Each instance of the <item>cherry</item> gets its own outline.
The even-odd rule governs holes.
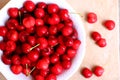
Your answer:
[[[33,36],[28,36],[27,40],[30,45],[33,46],[36,44],[36,38]]]
[[[107,44],[105,39],[103,38],[100,39],[96,42],[99,47],[105,47]]]
[[[45,80],[43,76],[39,75],[36,75],[35,78],[35,80]]]
[[[39,53],[37,51],[33,50],[29,52],[27,56],[28,56],[29,60],[32,62],[36,62],[37,61],[39,57]]]
[[[68,57],[73,58],[76,54],[76,50],[71,48],[70,47],[67,51],[67,53]]]
[[[47,20],[48,24],[53,25],[55,25],[59,23],[60,21],[60,19],[58,15],[56,14],[51,14],[50,18],[49,16],[48,18],[48,22]]]
[[[67,37],[65,43],[66,47],[67,45],[68,47],[73,46],[73,39],[71,37]]]
[[[72,34],[73,30],[73,28],[68,26],[64,26],[66,27],[63,27],[62,32],[63,36],[70,36]]]
[[[37,39],[37,43],[41,45],[37,46],[41,49],[44,49],[48,47],[48,43],[46,38],[42,37]]]
[[[56,25],[58,31],[61,31],[64,26],[64,24],[62,23],[60,23]]]
[[[15,30],[10,30],[9,32],[8,30],[7,37],[8,39],[12,41],[17,41],[18,39],[18,32]]]
[[[82,71],[83,76],[86,78],[90,78],[92,75],[92,71],[87,68],[84,68]]]
[[[26,28],[30,28],[34,26],[35,25],[35,21],[34,17],[30,16],[23,19],[23,24]]]
[[[93,71],[95,75],[99,77],[103,75],[102,74],[104,73],[104,71],[103,67],[99,66],[97,66],[93,69],[95,70]]]
[[[23,5],[25,9],[29,12],[32,12],[35,8],[35,4],[31,1],[27,0],[29,1],[25,1]]]
[[[38,18],[43,18],[45,15],[45,13],[43,9],[41,8],[36,8],[34,12],[35,17]]]
[[[48,31],[48,30],[47,26],[40,26],[38,27],[37,27],[36,31],[37,35],[41,37],[45,35]]]
[[[65,55],[61,55],[63,56],[61,57],[63,61],[67,61],[66,60],[70,61],[71,59],[68,55],[64,54]]]
[[[57,32],[57,27],[55,26],[50,26],[48,30],[49,30],[49,34],[51,35],[55,35]]]
[[[51,68],[51,72],[56,75],[61,74],[63,70],[63,68],[61,64],[58,63],[56,64]]]
[[[59,10],[59,8],[57,4],[55,4],[51,3],[53,4],[48,4],[47,9],[48,13],[50,14],[57,13]]]
[[[97,20],[97,15],[95,13],[91,12],[90,11],[87,15],[87,21],[90,23],[95,23]]]
[[[49,63],[46,61],[48,60],[42,59],[38,61],[36,67],[37,69],[41,69],[44,70],[48,69]]]
[[[46,77],[49,71],[50,70],[40,70],[40,75],[44,77]]]
[[[112,20],[107,20],[102,24],[109,30],[113,30],[115,27],[115,22]]]
[[[76,29],[73,28],[73,34],[72,32],[71,36],[73,39],[78,39],[78,34],[76,30]]]
[[[38,26],[43,26],[44,25],[44,21],[41,19],[36,19],[35,21],[35,25]]]
[[[73,25],[73,23],[71,19],[69,19],[64,22],[65,24],[65,26],[68,26],[72,27]]]
[[[25,66],[27,65],[25,64],[30,65],[31,61],[29,60],[27,56],[23,56],[21,59],[21,63],[24,67]]]
[[[48,48],[42,50],[42,55],[45,56],[49,56],[51,54],[51,50],[49,46]]]
[[[91,33],[91,38],[92,36],[93,40],[98,41],[100,38],[101,40],[101,34],[95,31]]]
[[[6,23],[6,27],[9,29],[16,29],[16,28],[18,25],[19,24],[17,20],[15,19],[9,19]]]
[[[7,30],[7,28],[3,26],[0,26],[0,36],[4,36],[2,37],[6,36]]]
[[[44,2],[38,2],[37,5],[38,8],[43,8],[43,9],[47,7],[47,4]]]
[[[71,61],[67,60],[66,60],[62,62],[62,67],[65,69],[69,69],[71,66]]]
[[[18,16],[18,8],[12,7],[14,8],[9,8],[8,11],[8,15],[12,18],[17,18]]]
[[[22,42],[26,42],[27,40],[28,35],[29,37],[29,33],[25,31],[21,31],[18,35],[19,40]]]
[[[22,31],[26,29],[25,28],[23,25],[20,25],[16,26],[16,28],[18,31]]]
[[[46,78],[46,80],[57,80],[56,75],[52,74],[49,74]]]
[[[5,42],[0,42],[0,48],[1,50],[5,50],[6,44]]]
[[[53,64],[58,62],[59,60],[59,56],[57,55],[52,55],[50,58],[51,63],[53,63]]]
[[[16,45],[15,42],[11,41],[7,41],[6,44],[6,51],[12,52],[16,49]]]
[[[59,13],[60,19],[64,21],[68,20],[69,19],[68,10],[66,9],[61,9]]]
[[[58,43],[57,38],[53,37],[54,38],[48,38],[48,42],[49,46],[53,47],[57,45]]]
[[[73,41],[73,43],[72,48],[77,50],[79,47],[81,43],[81,41],[77,39]]]
[[[10,67],[12,72],[15,74],[20,74],[21,73],[23,68],[22,67],[21,65],[13,65]]]
[[[27,76],[28,76],[31,70],[28,68],[23,68],[22,73]]]
[[[21,63],[19,55],[13,55],[11,61],[12,59],[12,63],[16,65],[22,64]]]
[[[1,57],[2,60],[4,64],[9,65],[11,64],[11,60],[10,57],[3,54]]]
[[[29,51],[30,53],[30,50],[31,46],[29,44],[25,43],[22,45],[22,50],[26,55]]]
[[[59,46],[56,50],[56,52],[60,54],[60,55],[64,54],[66,50],[66,46],[64,45],[59,45]]]

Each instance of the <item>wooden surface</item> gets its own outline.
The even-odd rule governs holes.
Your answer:
[[[80,73],[82,68],[87,67],[91,69],[96,65],[100,65],[104,67],[105,71],[102,77],[99,77],[99,78],[94,75],[90,78],[87,80],[119,80],[120,75],[119,74],[119,55],[119,22],[118,5],[118,0],[65,0],[68,1],[71,5],[77,12],[81,13],[84,24],[84,25],[86,32],[86,42],[87,44],[86,49],[86,53],[83,61],[79,69],[69,80],[86,80]],[[105,48],[101,48],[96,45],[94,41],[90,38],[90,32],[93,31],[97,31],[101,33],[102,37],[106,39],[107,41],[107,46]],[[97,23],[93,24],[90,24],[85,21],[85,14],[89,12],[95,12],[97,14],[98,18],[98,19]],[[115,21],[116,22],[116,26],[114,30],[110,31],[107,30],[102,24],[103,21],[107,19],[111,19]],[[4,2],[2,1],[8,1],[6,0],[0,0],[0,5],[3,6],[4,4],[3,5]],[[0,77],[2,76],[0,73]],[[2,2],[3,2],[2,5],[1,2]],[[4,80],[3,78],[2,80]],[[1,80],[1,77],[0,79]]]
[[[91,69],[96,65],[100,65],[104,67],[105,71],[102,77],[99,77],[99,78],[94,75],[90,78],[87,80],[120,80],[120,76],[119,71],[120,73],[119,66],[120,68],[119,63],[119,17],[118,4],[118,0],[65,0],[68,1],[73,8],[83,16],[84,28],[85,26],[86,34],[86,43],[87,43],[85,56],[83,61],[82,64],[79,69],[69,80],[85,80],[87,79],[83,77],[80,72],[83,69],[81,68],[87,67]],[[101,48],[96,45],[94,41],[90,38],[90,32],[92,31],[98,31],[102,36],[104,38],[107,40],[107,46],[105,48]],[[90,24],[86,22],[85,17],[86,13],[88,13],[89,12],[95,12],[97,14],[98,18],[98,19],[97,23],[93,24]],[[115,29],[111,31],[107,30],[102,24],[103,21],[107,19],[111,19],[115,21],[116,25]]]

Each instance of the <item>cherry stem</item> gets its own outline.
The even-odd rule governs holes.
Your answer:
[[[19,21],[21,25],[22,23],[21,19],[22,15],[21,17],[21,12],[20,11],[18,12],[19,16]]]
[[[26,64],[26,69],[27,73],[26,71],[26,76],[30,75],[29,74],[28,69],[27,71],[28,67],[28,64]]]
[[[30,51],[39,46],[41,44],[38,44],[30,48]]]
[[[79,14],[82,18],[83,16],[81,14],[81,13],[70,12],[70,14]]]
[[[34,71],[36,67],[33,67],[31,71],[29,72],[27,76],[28,76]]]

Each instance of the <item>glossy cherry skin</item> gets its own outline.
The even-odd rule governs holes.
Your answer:
[[[47,4],[44,2],[38,2],[37,5],[38,8],[43,8],[43,9],[47,7]]]
[[[76,50],[78,49],[81,43],[81,41],[77,39],[73,41],[73,43],[72,48]]]
[[[29,37],[29,33],[25,31],[21,31],[18,35],[20,41],[22,42],[26,42],[27,40],[28,35]]]
[[[28,58],[27,56],[23,56],[21,59],[21,64],[24,66],[26,66],[27,63],[28,67],[31,63],[31,62]]]
[[[112,20],[107,20],[102,24],[109,30],[113,30],[115,27],[115,22]]]
[[[63,61],[67,61],[65,60],[69,61],[72,59],[67,55],[65,54],[64,55],[63,54],[61,58]]]
[[[76,54],[76,50],[71,48],[70,47],[67,51],[67,53],[68,57],[73,58]]]
[[[26,55],[29,51],[30,53],[30,48],[32,48],[31,45],[30,45],[26,43],[25,42],[22,46],[22,50]]]
[[[50,62],[53,63],[53,64],[58,62],[59,60],[59,56],[57,55],[52,55],[50,58]]]
[[[71,66],[71,61],[67,60],[66,60],[62,62],[62,67],[65,69],[69,69]]]
[[[41,19],[36,19],[35,21],[35,25],[38,26],[43,26],[44,25],[44,21]]]
[[[45,15],[45,13],[43,9],[41,8],[36,8],[34,12],[35,17],[38,18],[43,18]]]
[[[7,65],[10,65],[12,62],[9,56],[7,56],[3,54],[1,57],[2,62]]]
[[[5,50],[6,44],[5,42],[0,42],[0,48],[1,50]]]
[[[58,63],[56,64],[51,68],[51,72],[56,75],[61,74],[63,70],[63,68],[61,64]]]
[[[56,50],[56,52],[60,54],[60,55],[64,54],[66,50],[66,46],[64,45],[59,45],[59,46]]]
[[[48,18],[47,20],[48,24],[52,25],[55,25],[59,23],[60,21],[59,15],[55,14],[53,14],[49,17]]]
[[[23,68],[22,72],[25,76],[29,76],[28,75],[30,72],[31,71],[30,68]]]
[[[101,40],[101,34],[95,31],[91,33],[91,36],[93,40],[98,41],[100,38]]]
[[[48,4],[47,10],[49,14],[57,13],[59,10],[59,8],[57,4],[55,4],[51,3],[53,4]]]
[[[23,68],[22,67],[21,65],[13,65],[10,67],[12,72],[15,74],[20,74],[21,73]]]
[[[104,68],[100,66],[95,66],[94,71],[93,71],[95,75],[99,77],[103,75],[104,71]]]
[[[11,30],[7,32],[7,38],[12,41],[17,41],[18,39],[18,32],[15,30]]]
[[[6,44],[6,51],[12,52],[16,49],[16,45],[14,41],[7,41]]]
[[[92,75],[92,71],[87,68],[84,68],[82,71],[82,75],[86,78],[90,78]]]
[[[53,37],[50,38],[49,36],[48,41],[49,46],[53,47],[57,45],[58,43],[58,42],[57,38]]]
[[[32,46],[34,46],[36,43],[36,38],[33,36],[28,36],[27,39],[28,43]]]
[[[88,23],[95,23],[97,20],[97,15],[95,13],[91,12],[87,14],[87,19]]]
[[[38,27],[37,27],[36,31],[37,35],[41,37],[45,35],[48,31],[48,27],[46,26],[40,26]]]
[[[71,37],[67,37],[65,43],[66,47],[67,45],[68,47],[73,46],[73,39]]]
[[[18,8],[12,7],[14,8],[9,8],[8,11],[8,15],[12,18],[17,18],[18,16],[18,11],[19,13]]]
[[[73,28],[68,26],[65,26],[62,30],[63,37],[64,36],[70,36],[72,34],[73,30]]]
[[[64,21],[68,20],[69,19],[68,10],[66,9],[61,9],[59,13],[60,19]]]
[[[56,75],[52,74],[49,74],[46,78],[46,80],[57,80]]]
[[[29,1],[25,1],[23,5],[25,9],[29,12],[32,12],[35,8],[35,4],[31,1],[27,0]]]
[[[4,36],[2,37],[6,36],[7,30],[8,29],[4,26],[0,26],[0,36]]]
[[[107,45],[106,40],[107,39],[102,38],[100,39],[95,43],[100,47],[101,47],[101,48],[106,46]]]
[[[19,55],[13,55],[11,61],[12,59],[12,64],[18,65],[21,64],[20,57]]]
[[[39,75],[36,75],[35,78],[35,80],[45,80],[43,76]]]

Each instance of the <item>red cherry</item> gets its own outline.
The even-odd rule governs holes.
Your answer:
[[[56,75],[52,74],[49,74],[46,78],[46,80],[57,80]]]
[[[20,56],[18,55],[13,55],[11,61],[12,59],[12,63],[16,65],[19,65],[21,63],[20,58]]]
[[[60,23],[56,25],[58,31],[61,31],[64,26],[64,24],[62,23]]]
[[[29,35],[30,34],[25,31],[21,31],[18,35],[20,41],[22,42],[26,42],[27,38]]]
[[[39,26],[38,28],[37,26],[36,32],[39,37],[40,35],[40,37],[45,35],[48,31],[48,27],[46,26]]]
[[[38,2],[37,5],[38,8],[43,8],[43,9],[47,7],[47,4],[44,2]]]
[[[9,56],[3,55],[2,54],[1,58],[4,64],[9,65],[11,64],[11,60]]]
[[[0,42],[0,48],[1,50],[5,50],[6,44],[5,42]]]
[[[22,45],[22,50],[26,55],[29,51],[30,53],[30,50],[31,46],[29,44],[25,43]]]
[[[83,76],[86,78],[90,78],[92,75],[91,69],[90,71],[88,68],[84,68],[82,71]]]
[[[44,25],[44,21],[41,19],[36,19],[35,21],[35,25],[38,26],[43,26]]]
[[[36,62],[37,61],[39,57],[39,53],[38,52],[33,50],[34,51],[30,51],[27,56],[28,56],[29,60],[32,62]]]
[[[101,34],[95,31],[91,33],[91,36],[95,41],[99,41],[97,40],[101,39]]]
[[[67,26],[73,27],[73,21],[70,19],[69,19],[64,22],[66,27]]]
[[[13,65],[10,67],[12,72],[15,74],[20,74],[21,73],[23,68],[22,67],[21,65]]]
[[[87,21],[90,23],[95,23],[97,20],[97,15],[95,13],[91,12],[87,14]]]
[[[99,77],[103,75],[102,74],[104,73],[104,71],[103,67],[99,66],[96,66],[94,69],[94,74]]]
[[[9,29],[16,29],[16,28],[18,25],[19,24],[17,20],[15,19],[9,19],[6,23],[6,27]]]
[[[0,36],[4,36],[2,37],[6,36],[7,30],[8,29],[4,26],[0,26]]]
[[[16,25],[16,29],[19,31],[22,31],[26,28],[22,25],[18,25],[17,27]]]
[[[29,75],[27,74],[29,74],[31,70],[28,68],[23,68],[22,73],[27,76]]]
[[[16,45],[15,42],[11,41],[7,41],[6,44],[6,51],[12,52],[16,49]]]
[[[25,66],[27,65],[25,64],[30,65],[31,62],[30,61],[27,56],[23,56],[21,59],[21,63],[24,67]]]
[[[42,37],[37,39],[37,43],[41,45],[37,46],[41,49],[44,49],[48,47],[48,43],[46,38]]]
[[[36,8],[34,12],[35,17],[38,18],[43,18],[45,15],[45,13],[43,9],[41,8]]]
[[[61,9],[59,13],[60,19],[65,21],[69,19],[68,10],[66,9]]]
[[[49,47],[42,50],[42,55],[45,56],[49,56],[51,53],[51,49]]]
[[[45,70],[48,69],[49,63],[44,59],[40,59],[37,63],[36,68],[39,69]]]
[[[64,39],[64,36],[60,35],[58,37],[58,43],[63,45],[64,44],[64,40],[63,42]]]
[[[73,28],[68,26],[64,26],[66,27],[63,27],[62,32],[63,36],[68,36],[72,34],[73,30]]]
[[[8,30],[7,37],[8,39],[12,41],[17,41],[18,39],[18,32],[14,30],[10,30],[9,32]]]
[[[77,50],[79,47],[81,43],[81,41],[77,39],[73,41],[73,43],[72,48]]]
[[[35,5],[32,1],[26,0],[28,1],[25,1],[23,5],[25,9],[29,12],[31,12],[35,9]]]
[[[73,45],[73,39],[71,37],[67,37],[65,43],[65,45],[69,47]]]
[[[71,36],[73,39],[78,39],[78,34],[76,30],[76,29],[73,28],[73,34],[72,32]]]
[[[59,56],[57,55],[52,55],[50,58],[51,63],[53,63],[53,64],[58,62],[59,60]]]
[[[55,26],[50,26],[49,29],[49,34],[51,35],[55,35],[57,32],[57,27]]]
[[[36,40],[34,36],[28,36],[27,40],[30,45],[33,46],[36,44]]]
[[[51,3],[53,4],[48,4],[48,8],[47,6],[48,10],[47,8],[49,14],[57,13],[59,10],[59,8],[57,4],[55,4]]]
[[[36,75],[35,78],[35,80],[45,80],[43,76],[39,75]]]
[[[66,50],[66,46],[64,45],[59,45],[59,46],[56,50],[56,52],[60,54],[60,55],[64,54]]]
[[[67,60],[68,61],[72,60],[71,59],[68,55],[64,54],[63,56],[62,54],[62,60],[65,61]]]
[[[66,60],[62,62],[62,67],[65,69],[69,69],[71,66],[71,61],[67,60]]]
[[[40,70],[40,75],[44,77],[47,76],[47,75],[49,71],[50,70]]]
[[[103,38],[100,39],[96,42],[99,47],[105,47],[107,44],[105,39]]]
[[[8,15],[13,18],[17,18],[18,16],[18,8],[12,7],[14,8],[9,8],[8,11]]]
[[[61,74],[63,70],[63,69],[62,65],[57,63],[58,64],[56,64],[51,68],[51,72],[56,75]]]
[[[34,17],[30,16],[23,19],[23,24],[26,28],[30,28],[34,26],[35,25],[35,21]]]
[[[68,57],[73,58],[76,54],[76,50],[71,48],[70,47],[67,51],[67,53]]]
[[[106,20],[103,25],[109,30],[113,30],[115,27],[115,22],[112,20]]]
[[[57,45],[58,43],[57,38],[53,37],[54,38],[48,38],[48,42],[49,46],[53,47]]]
[[[60,21],[60,19],[58,15],[57,14],[53,14],[49,17],[48,17],[47,21],[48,19],[48,24],[53,25],[55,25],[59,23]]]

